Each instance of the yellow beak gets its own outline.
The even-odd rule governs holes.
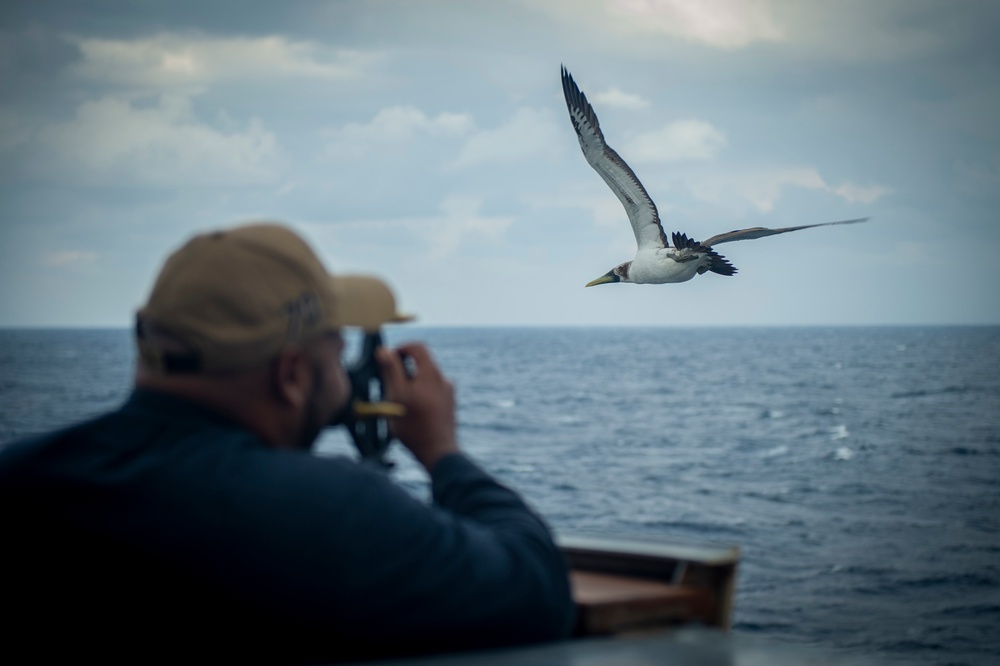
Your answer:
[[[618,282],[620,281],[620,278],[611,271],[608,272],[608,273],[598,278],[591,281],[584,286],[589,287],[602,284]]]

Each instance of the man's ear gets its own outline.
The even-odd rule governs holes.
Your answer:
[[[311,364],[302,349],[290,348],[282,351],[272,363],[270,381],[275,396],[282,404],[296,408],[302,407],[306,402],[310,393],[312,379]]]

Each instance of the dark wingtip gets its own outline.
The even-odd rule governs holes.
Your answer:
[[[574,96],[580,94],[579,88],[575,83],[572,76],[565,66],[561,65],[561,78],[564,94],[564,95],[568,104]]]
[[[692,238],[688,238],[685,233],[672,232],[672,240],[675,248],[679,250],[685,249],[689,249],[693,251],[702,251],[706,252],[710,251],[710,248],[704,246],[700,243]]]
[[[720,275],[727,276],[732,276],[736,274],[737,270],[727,259],[710,248],[691,238],[689,238],[683,233],[673,232],[672,237],[674,247],[679,250],[688,249],[693,251],[706,253],[709,259],[707,270]],[[703,272],[707,269],[703,267],[699,272]]]
[[[565,101],[569,107],[574,106],[582,110],[587,109],[589,105],[585,95],[579,88],[569,71],[563,66],[561,66],[561,75]]]

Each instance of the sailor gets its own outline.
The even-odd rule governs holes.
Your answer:
[[[5,639],[8,652],[36,660],[58,655],[95,656],[103,661],[206,657],[231,661],[334,661],[560,639],[571,632],[574,614],[565,562],[546,525],[513,490],[503,486],[459,450],[453,388],[423,344],[378,350],[386,397],[404,408],[405,415],[391,419],[394,434],[429,474],[433,500],[425,503],[399,487],[383,472],[345,457],[315,456],[310,450],[322,428],[345,407],[351,390],[341,362],[343,327],[375,328],[400,318],[390,288],[374,277],[330,275],[304,240],[281,224],[253,224],[195,236],[168,258],[136,320],[137,363],[133,393],[120,408],[79,425],[12,444],[0,452],[0,518],[3,531]]]

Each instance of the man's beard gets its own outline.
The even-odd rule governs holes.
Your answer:
[[[318,363],[312,368],[313,380],[311,389],[306,401],[303,419],[303,424],[300,430],[297,447],[302,450],[311,450],[323,428],[331,420],[329,415],[325,413],[323,406],[325,381],[326,377],[323,367]]]

